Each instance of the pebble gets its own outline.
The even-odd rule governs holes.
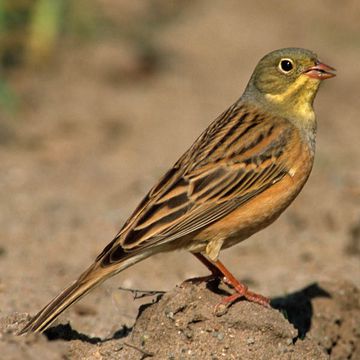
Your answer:
[[[247,339],[247,345],[251,345],[255,343],[255,339],[251,337]]]
[[[218,338],[218,340],[222,341],[224,338],[224,334],[221,332],[214,331],[212,334],[212,336]]]

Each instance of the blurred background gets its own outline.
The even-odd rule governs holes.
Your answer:
[[[17,311],[34,313],[62,288],[77,277],[111,239],[150,187],[177,159],[209,123],[240,96],[258,60],[269,51],[284,47],[303,47],[315,51],[324,62],[338,69],[338,77],[324,83],[315,102],[318,119],[317,155],[312,176],[297,200],[274,225],[241,244],[223,253],[222,259],[230,270],[253,289],[269,296],[285,295],[320,280],[349,280],[360,286],[360,151],[359,147],[360,7],[356,0],[321,0],[313,2],[214,0],[144,0],[0,0],[0,316]],[[105,284],[64,315],[77,330],[102,336],[110,335],[123,324],[132,325],[140,303],[132,301],[131,295],[118,290],[119,286],[155,290],[169,290],[187,278],[206,274],[206,270],[189,254],[177,253],[156,256],[128,270]]]

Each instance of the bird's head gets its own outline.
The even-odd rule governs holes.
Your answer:
[[[299,118],[309,117],[314,116],[312,105],[321,81],[335,76],[335,69],[319,61],[317,55],[311,51],[299,48],[286,48],[271,52],[261,59],[255,69],[244,94],[246,98],[252,97],[260,101],[282,115]]]

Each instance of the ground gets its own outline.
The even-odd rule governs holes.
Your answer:
[[[254,331],[246,339],[255,339],[256,349],[275,349],[279,337],[294,350],[270,358],[299,359],[303,351],[320,351],[323,357],[356,359],[360,349],[352,348],[344,358],[332,350],[333,320],[317,329],[313,311],[310,330],[299,336],[298,331],[278,310],[263,310],[244,302],[237,303],[222,320],[211,318],[211,306],[218,294],[207,292],[203,294],[206,301],[195,302],[193,296],[208,290],[201,287],[178,287],[185,279],[208,274],[194,257],[182,252],[157,255],[137,265],[102,285],[61,317],[59,324],[70,322],[71,341],[49,341],[44,335],[18,339],[13,335],[29,314],[33,314],[63,288],[77,277],[111,239],[146,192],[216,116],[240,96],[257,61],[270,50],[287,46],[305,47],[317,52],[322,60],[338,69],[338,76],[324,83],[316,99],[315,108],[318,118],[317,152],[313,172],[304,189],[294,203],[275,224],[241,244],[222,253],[221,259],[236,276],[247,283],[251,289],[274,298],[284,298],[315,285],[332,295],[333,302],[321,297],[311,302],[313,307],[329,315],[333,306],[341,306],[356,312],[358,297],[349,296],[350,305],[337,298],[347,289],[360,285],[360,183],[358,102],[360,69],[357,60],[360,54],[358,22],[360,18],[357,2],[322,1],[304,6],[301,2],[219,1],[208,2],[199,0],[169,7],[162,25],[153,24],[150,44],[135,43],[128,37],[115,36],[79,43],[72,39],[62,42],[51,64],[45,68],[13,74],[11,82],[24,101],[16,114],[0,114],[0,186],[1,264],[0,287],[1,330],[0,351],[10,358],[61,358],[115,358],[116,347],[123,357],[132,356],[126,343],[139,345],[144,322],[153,313],[163,314],[164,301],[171,301],[171,296],[197,304],[207,320],[195,321],[195,334],[190,343],[195,346],[208,325],[212,334],[217,325],[226,326],[242,321],[235,333]],[[99,1],[109,17],[122,22],[143,24],[149,11],[140,5],[131,7],[125,2]],[[139,308],[149,298],[133,301],[132,294],[119,287],[170,292],[142,313],[132,332]],[[155,344],[162,348],[155,332],[145,343],[144,350],[156,355]],[[179,349],[193,349],[183,346],[170,324],[165,336],[176,341]],[[255,331],[272,320],[278,325],[273,332],[267,327],[263,337]],[[177,359],[191,357],[174,351],[165,355]],[[188,306],[186,311],[187,321],[194,315]],[[342,336],[348,340],[347,329],[340,327]],[[313,330],[318,338],[309,338]]]

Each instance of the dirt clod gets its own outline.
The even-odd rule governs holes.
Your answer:
[[[293,360],[308,359],[335,359],[357,359],[359,354],[360,332],[360,316],[359,289],[348,283],[334,283],[313,284],[295,293],[272,300],[273,308],[268,309],[246,301],[239,301],[229,308],[227,313],[220,317],[213,314],[213,309],[223,296],[208,288],[205,283],[197,284],[186,283],[165,294],[154,303],[144,305],[139,308],[139,315],[131,332],[117,332],[109,339],[91,338],[84,334],[80,334],[69,325],[58,325],[48,330],[45,335],[31,335],[27,337],[18,337],[14,335],[27,316],[17,314],[1,320],[1,342],[8,342],[20,345],[15,352],[22,358],[30,352],[34,354],[45,354],[55,347],[61,350],[60,354],[76,359],[84,358],[119,359],[143,359],[147,358],[164,359],[289,359]],[[46,340],[63,340],[54,342]]]

